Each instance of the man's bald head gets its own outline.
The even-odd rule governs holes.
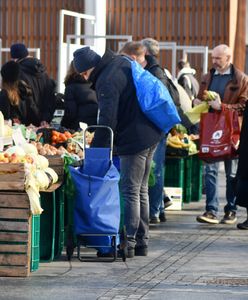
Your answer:
[[[213,67],[220,73],[224,73],[229,67],[231,63],[232,53],[232,51],[229,46],[228,46],[224,44],[220,44],[213,49],[212,53],[212,57]]]

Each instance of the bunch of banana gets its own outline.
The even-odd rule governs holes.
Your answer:
[[[212,91],[204,90],[203,93],[203,97],[202,97],[204,101],[212,101],[216,99],[214,98],[216,98],[218,94],[216,92]]]
[[[174,148],[188,148],[189,146],[189,144],[184,142],[180,139],[178,135],[173,135],[175,136],[168,136],[167,141],[167,145]]]

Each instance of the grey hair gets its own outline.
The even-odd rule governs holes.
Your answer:
[[[152,38],[146,38],[142,40],[141,39],[141,43],[146,47],[148,54],[152,55],[153,56],[158,56],[160,49],[159,50],[159,45],[158,41]]]

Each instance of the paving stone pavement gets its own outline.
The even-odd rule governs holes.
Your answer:
[[[199,202],[185,204],[183,211],[173,211],[167,212],[167,222],[150,226],[150,240],[148,257],[137,257],[129,259],[125,263],[120,260],[112,263],[79,262],[74,256],[70,264],[66,259],[64,254],[59,260],[49,263],[40,263],[40,268],[28,278],[0,278],[0,299],[8,300],[37,299],[97,299],[102,300],[147,299],[182,299],[199,300],[212,299],[225,300],[248,299],[248,261],[247,257],[248,249],[247,231],[238,231],[235,225],[208,225],[200,224],[195,221],[196,216],[204,211],[204,199]],[[220,178],[220,190],[221,206],[220,213],[223,214],[224,194],[224,176],[222,171]],[[241,222],[245,217],[244,209],[239,209],[238,216]]]

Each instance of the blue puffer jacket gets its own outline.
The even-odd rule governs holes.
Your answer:
[[[91,74],[90,79],[92,81],[96,91],[100,111],[98,124],[102,125],[106,125],[112,128],[114,132],[114,141],[116,149],[115,149],[118,155],[126,155],[135,154],[150,147],[158,142],[162,136],[162,132],[150,121],[146,117],[141,110],[136,95],[136,91],[132,77],[131,63],[122,56],[116,55],[108,49],[99,63]],[[93,146],[98,147],[105,145],[107,140],[105,132],[98,130],[93,141]]]

